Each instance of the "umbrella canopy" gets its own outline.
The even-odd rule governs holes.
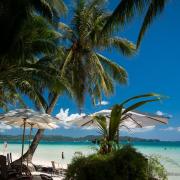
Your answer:
[[[120,127],[124,126],[130,129],[137,128],[142,128],[147,127],[154,126],[162,124],[167,124],[168,122],[168,118],[166,117],[148,114],[135,111],[130,111],[123,116],[124,120],[123,121],[120,125]],[[83,127],[87,126],[90,127],[94,127],[94,128],[98,127],[98,124],[97,124],[95,119],[93,118],[96,116],[105,116],[107,121],[109,121],[111,113],[111,110],[107,110],[102,110],[97,112],[90,115],[87,115],[73,119],[70,121],[69,122],[70,125],[75,125],[79,127]]]
[[[26,122],[26,127],[31,127],[41,129],[53,129],[59,127],[54,123],[56,123],[56,119],[45,113],[38,112],[31,109],[18,109],[10,111],[2,116],[1,117],[1,121],[2,121],[6,124],[21,127],[23,127],[24,123],[24,119]]]
[[[32,128],[45,129],[54,129],[58,127],[55,123],[55,118],[54,118],[47,114],[35,111],[31,109],[17,109],[15,110],[10,111],[2,116],[1,116],[0,120],[3,121],[4,124],[16,126],[24,128],[23,129],[22,141],[21,166],[21,173],[22,171],[22,165],[23,159],[24,145],[25,131],[26,127],[29,127],[30,129],[29,141],[29,145],[30,147],[30,143]],[[27,159],[27,167],[28,165],[28,157]]]

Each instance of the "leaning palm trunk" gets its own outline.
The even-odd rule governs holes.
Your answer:
[[[45,130],[43,129],[38,129],[38,130],[28,150],[24,155],[17,160],[12,163],[17,164],[19,164],[21,160],[22,157],[24,161],[27,159],[28,159],[28,162],[32,164],[32,159],[35,152],[41,140]],[[59,96],[58,94],[55,94],[49,106],[46,110],[47,115],[48,114],[51,114],[58,100]],[[34,170],[34,167],[32,167],[32,170]]]

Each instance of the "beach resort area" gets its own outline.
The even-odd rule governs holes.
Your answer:
[[[56,0],[0,0],[0,125],[0,180],[180,180],[180,88],[179,84],[180,50],[180,26],[178,19],[180,19],[180,0]]]

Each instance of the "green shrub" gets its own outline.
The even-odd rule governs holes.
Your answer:
[[[167,177],[167,172],[164,167],[160,162],[158,157],[156,156],[150,156],[148,159],[148,175],[149,179],[153,179],[154,177],[158,179],[159,180],[165,180],[169,179]]]
[[[105,155],[98,155],[100,154],[93,155],[86,157],[80,156],[82,157],[75,157],[72,162],[69,166],[67,172],[65,180],[147,180],[148,161],[147,160],[142,154],[138,152],[133,148],[129,146],[126,146],[121,149],[109,154]]]

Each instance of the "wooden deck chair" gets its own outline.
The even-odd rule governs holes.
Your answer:
[[[6,160],[6,156],[0,155],[0,179],[5,180],[7,177],[7,171]]]
[[[55,162],[56,161],[51,161],[53,173],[61,175],[59,174],[63,174],[63,168],[60,168],[60,167],[59,163]],[[57,163],[58,167],[56,165]]]
[[[9,153],[7,155],[7,164],[9,168],[12,162],[12,155],[13,154]]]

